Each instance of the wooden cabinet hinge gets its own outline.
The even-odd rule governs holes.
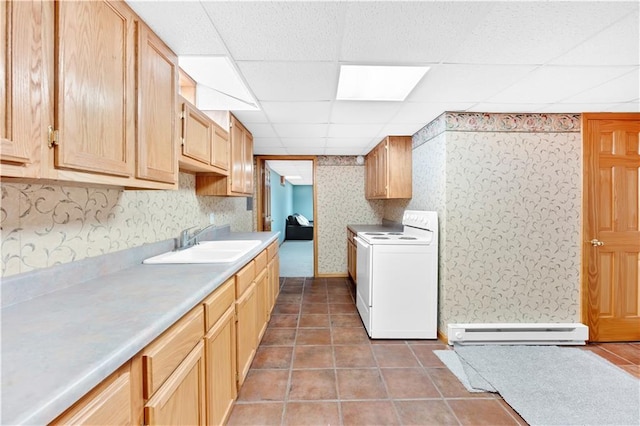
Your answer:
[[[59,145],[60,141],[59,140],[59,131],[54,129],[53,126],[49,125],[48,128],[48,138],[47,136],[48,142],[48,147],[50,148],[54,148],[54,146]]]

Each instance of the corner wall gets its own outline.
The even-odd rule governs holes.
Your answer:
[[[445,331],[447,322],[571,322],[579,320],[580,225],[582,160],[579,115],[547,114],[502,114],[446,113],[414,135],[413,167],[414,197],[409,203],[388,202],[385,208],[385,218],[398,221],[404,208],[437,210],[440,216],[439,329]]]

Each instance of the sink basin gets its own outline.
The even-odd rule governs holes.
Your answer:
[[[148,264],[167,264],[210,263],[227,263],[237,261],[248,252],[259,245],[262,242],[258,240],[217,240],[215,241],[205,241],[184,250],[167,252],[144,260],[143,263]]]

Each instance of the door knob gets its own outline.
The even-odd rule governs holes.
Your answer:
[[[600,246],[604,246],[604,242],[600,241],[596,239],[592,239],[590,242],[592,246],[596,247]]]

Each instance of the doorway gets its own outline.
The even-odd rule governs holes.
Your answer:
[[[258,171],[259,183],[256,198],[258,231],[279,231],[281,277],[295,277],[299,276],[312,277],[317,276],[317,238],[318,220],[316,212],[316,156],[273,156],[256,156],[256,166]]]
[[[582,128],[584,163],[583,201],[582,298],[582,321],[589,326],[589,340],[596,342],[635,341],[640,340],[640,183],[640,113],[599,113],[582,115]]]

